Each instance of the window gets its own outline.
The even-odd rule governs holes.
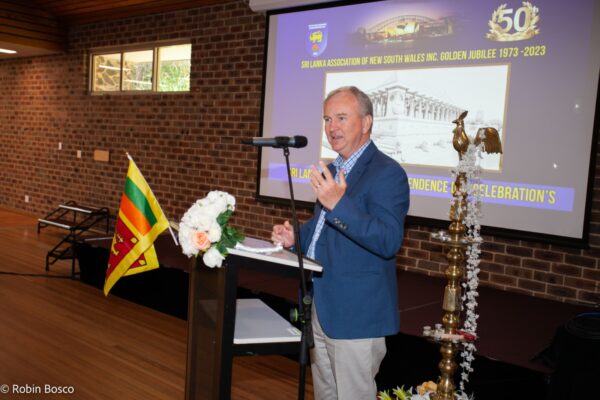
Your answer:
[[[189,91],[191,60],[191,45],[184,44],[164,47],[159,48],[158,55],[158,91]]]
[[[92,52],[91,73],[91,91],[96,93],[109,92],[177,92],[190,91],[191,50],[191,43],[158,46],[125,50],[113,50],[105,52]]]
[[[121,61],[121,53],[115,54],[107,54],[94,56],[94,73],[93,77],[94,83],[93,85],[94,91],[118,91],[120,87]]]
[[[147,90],[152,90],[153,60],[153,50],[146,50],[144,51],[136,51],[123,53],[123,74],[122,91]]]

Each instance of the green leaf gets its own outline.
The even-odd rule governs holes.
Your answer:
[[[222,236],[222,237],[219,243],[223,245],[226,248],[232,248],[235,246],[236,242],[232,239],[230,237]]]
[[[223,233],[228,237],[232,237],[234,236],[236,232],[235,228],[231,227],[230,225],[226,225],[223,230]]]
[[[241,242],[245,239],[245,235],[243,233],[236,231],[235,235],[235,239],[237,242]]]
[[[402,400],[410,400],[411,396],[411,394],[405,390],[404,389],[404,384],[402,387],[398,387],[395,389],[393,389],[393,392],[397,399]]]
[[[215,245],[218,251],[224,256],[228,254],[227,249],[227,247],[221,243],[221,241]]]
[[[380,400],[392,400],[392,398],[390,396],[388,391],[387,390],[385,391],[380,391],[377,397]]]
[[[217,221],[221,227],[224,227],[230,218],[232,214],[232,211],[230,210],[226,210],[228,211],[223,212],[217,217]]]

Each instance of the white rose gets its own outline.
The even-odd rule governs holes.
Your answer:
[[[219,214],[226,211],[227,209],[227,202],[225,197],[219,197],[213,202],[213,206],[218,210],[218,214]]]
[[[200,213],[193,216],[190,222],[190,225],[196,228],[197,230],[206,231],[209,229],[214,219],[212,216],[204,214],[205,213]]]
[[[199,212],[199,207],[195,204],[193,204],[184,214],[181,220],[182,223],[191,224],[192,222],[193,216]]]
[[[229,210],[234,211],[236,202],[235,197],[229,194],[226,194],[226,199],[227,205]]]
[[[193,244],[192,237],[195,232],[196,231],[184,223],[180,224],[180,229],[178,235],[180,243],[182,248],[182,252],[189,257],[198,255],[198,248]]]
[[[203,256],[203,260],[204,264],[208,267],[214,268],[215,267],[221,267],[222,263],[222,261],[226,258],[215,248],[217,247],[213,246],[210,249],[205,252]]]
[[[202,214],[206,215],[207,216],[212,220],[217,218],[221,212],[219,208],[213,204],[212,203],[203,207],[202,208]]]
[[[211,203],[207,198],[204,198],[197,200],[196,204],[197,206],[202,207],[209,205]]]
[[[209,201],[212,202],[218,195],[218,191],[210,191],[206,196],[205,198]]]
[[[217,242],[220,240],[222,232],[220,225],[215,220],[211,225],[207,233],[208,238],[212,243]]]
[[[217,199],[222,198],[225,196],[225,192],[219,191],[210,191],[206,197],[210,203],[215,202]]]

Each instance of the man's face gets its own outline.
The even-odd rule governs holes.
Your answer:
[[[325,131],[329,142],[333,150],[336,152],[345,160],[349,157],[364,144],[367,142],[370,136],[369,132],[372,122],[372,116],[360,117],[359,104],[357,100],[351,93],[341,92],[330,98],[324,105],[324,111]]]

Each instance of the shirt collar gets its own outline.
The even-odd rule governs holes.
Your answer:
[[[371,138],[368,141],[349,157],[345,162],[340,155],[334,160],[333,164],[336,169],[336,173],[339,173],[340,169],[344,169],[346,177],[357,162],[360,157],[365,151],[371,142]]]

